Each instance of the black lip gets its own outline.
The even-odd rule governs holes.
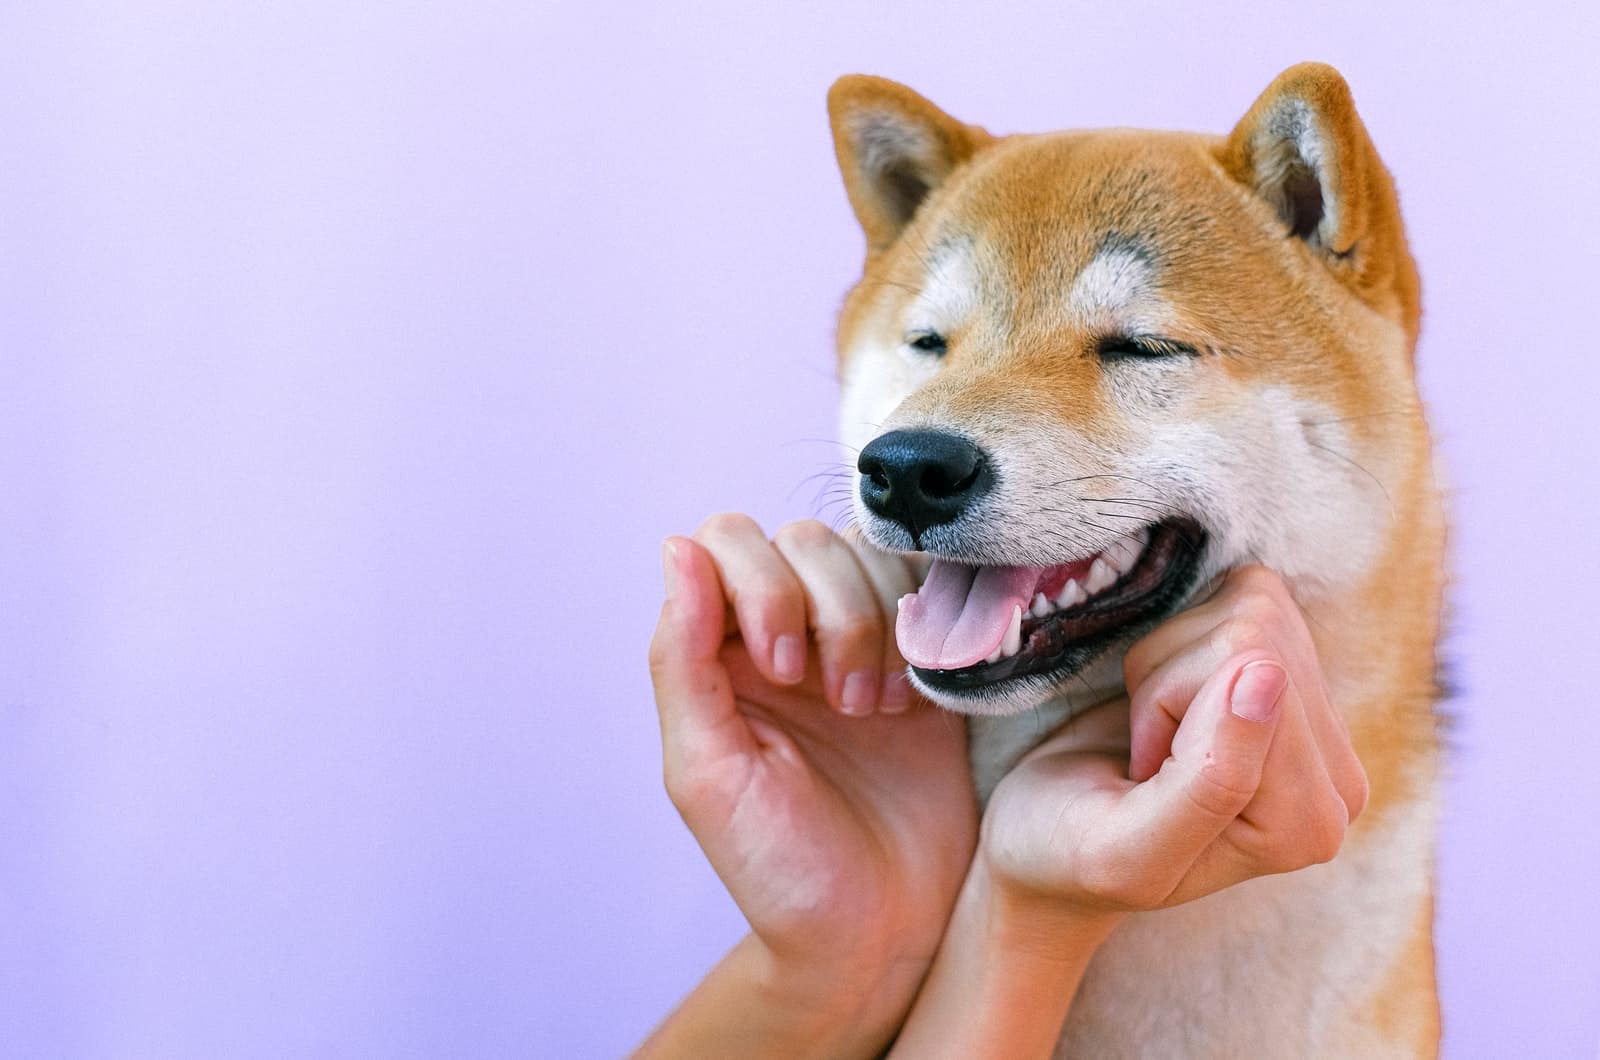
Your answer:
[[[911,667],[918,679],[932,690],[958,695],[993,690],[999,683],[1020,678],[1042,676],[1051,681],[1072,677],[1113,644],[1145,633],[1175,610],[1192,589],[1199,574],[1206,541],[1205,531],[1190,519],[1172,519],[1151,526],[1151,540],[1137,566],[1109,592],[1080,607],[1024,623],[1024,649],[1015,656],[951,671]]]

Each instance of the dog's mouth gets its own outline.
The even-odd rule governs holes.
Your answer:
[[[1172,612],[1188,594],[1199,571],[1206,536],[1197,522],[1180,518],[1154,524],[1121,538],[1095,555],[1053,567],[976,566],[936,557],[921,589],[901,599],[896,629],[898,645],[919,680],[933,690],[959,694],[1038,674],[1054,680],[1071,676],[1112,643],[1143,632]]]

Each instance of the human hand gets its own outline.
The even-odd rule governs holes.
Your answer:
[[[787,525],[771,540],[746,516],[726,515],[711,518],[691,539],[669,538],[663,550],[668,594],[649,654],[662,730],[665,781],[670,796],[752,928],[752,936],[792,1004],[867,1028],[881,1047],[903,1016],[934,953],[976,842],[977,818],[962,722],[912,694],[892,635],[895,601],[916,586],[905,560],[846,540],[816,521]]]
[[[1277,575],[1259,566],[1233,571],[1213,598],[1168,620],[1134,646],[1123,661],[1128,699],[1112,701],[1077,718],[1022,760],[997,788],[985,815],[980,859],[996,893],[1011,904],[1069,914],[1077,924],[1183,903],[1256,876],[1290,871],[1332,859],[1367,798],[1367,782],[1342,720],[1330,703],[1315,649],[1299,607]]]

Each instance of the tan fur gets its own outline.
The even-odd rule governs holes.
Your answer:
[[[1189,421],[1225,435],[1235,416],[1268,391],[1314,409],[1300,426],[1322,473],[1348,490],[1349,570],[1302,542],[1261,560],[1277,564],[1308,613],[1334,700],[1342,710],[1371,782],[1371,802],[1333,865],[1256,883],[1147,920],[1113,937],[1090,970],[1063,1042],[1087,1055],[1314,1055],[1432,1055],[1439,1039],[1431,931],[1432,822],[1436,804],[1435,653],[1443,588],[1444,522],[1412,366],[1420,314],[1419,287],[1390,177],[1373,148],[1342,78],[1329,67],[1305,63],[1275,80],[1229,136],[1111,130],[997,138],[947,116],[907,88],[875,78],[845,77],[829,95],[844,184],[869,242],[863,277],[847,297],[838,326],[841,369],[848,377],[866,351],[900,347],[909,308],[929,281],[930,258],[954,241],[968,257],[978,305],[948,337],[950,353],[920,383],[886,399],[896,422],[956,423],[1002,433],[1047,423],[1114,456],[1139,446],[1147,421],[1131,413],[1093,354],[1107,320],[1065,310],[1065,292],[1113,236],[1149,247],[1160,263],[1151,304],[1161,333],[1204,349],[1205,362],[1171,395],[1153,381],[1137,400],[1175,404]],[[1260,996],[1218,995],[1195,981],[1275,983],[1273,962],[1304,961],[1331,968],[1325,980],[1282,978],[1283,991]],[[993,718],[974,728],[975,754],[1007,762],[1040,733],[1036,716],[1024,735]],[[1321,161],[1325,212],[1295,238],[1296,192],[1307,189],[1295,141]],[[1063,699],[1038,717],[1061,717],[1077,707]],[[1236,944],[1265,930],[1282,936]]]

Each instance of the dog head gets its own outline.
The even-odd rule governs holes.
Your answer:
[[[846,76],[829,93],[833,133],[846,189],[868,244],[863,277],[848,295],[839,324],[842,441],[859,452],[856,521],[878,546],[932,556],[925,586],[901,603],[897,635],[918,687],[942,706],[979,714],[1026,710],[1078,683],[1114,687],[1123,648],[1190,600],[1217,574],[1244,562],[1265,562],[1310,595],[1356,580],[1384,546],[1397,440],[1417,419],[1411,359],[1419,322],[1418,287],[1393,188],[1337,71],[1308,63],[1281,74],[1227,137],[1112,129],[998,137],[950,117],[907,88],[875,77]]]

